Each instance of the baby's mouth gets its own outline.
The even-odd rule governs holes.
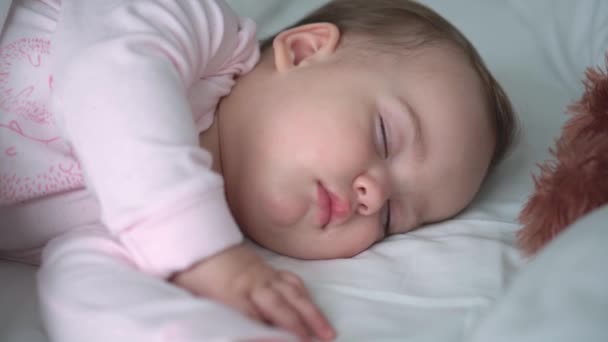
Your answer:
[[[322,228],[326,228],[332,221],[336,221],[338,219],[346,219],[350,213],[350,207],[349,202],[342,199],[327,189],[322,183],[318,182],[317,185],[317,198],[318,210],[317,219]]]
[[[321,228],[326,228],[330,222],[332,217],[332,201],[329,192],[321,183],[317,183],[317,202],[318,206],[317,217],[318,222]]]

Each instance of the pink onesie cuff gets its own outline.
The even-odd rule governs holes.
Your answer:
[[[119,234],[118,238],[130,253],[135,262],[144,272],[166,278],[178,271],[185,270],[194,264],[227,248],[242,242],[243,236],[230,211],[226,202],[223,188],[219,187],[216,191],[210,191],[201,196],[192,197],[181,202],[177,209],[165,211],[165,215],[156,214],[141,221]]]

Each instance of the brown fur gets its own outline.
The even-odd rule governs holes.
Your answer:
[[[562,128],[561,135],[556,142],[555,148],[549,149],[553,159],[545,161],[540,167],[540,176],[534,177],[535,189],[519,216],[519,221],[523,226],[517,235],[519,246],[525,254],[531,255],[536,253],[553,238],[580,217],[603,204],[608,203],[608,74],[602,70],[590,68],[586,71],[585,92],[579,101],[567,109],[571,117]],[[605,62],[608,70],[608,54]]]

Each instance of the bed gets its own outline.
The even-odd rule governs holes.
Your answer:
[[[608,49],[608,2],[600,0],[423,0],[450,20],[470,38],[513,101],[523,128],[517,145],[486,182],[481,192],[469,208],[455,218],[403,235],[394,236],[353,258],[327,261],[300,261],[277,255],[265,250],[259,250],[274,266],[294,271],[304,279],[317,301],[339,332],[338,341],[442,341],[608,341],[608,305],[608,273],[601,262],[607,260],[608,228],[608,208],[604,207],[578,222],[533,260],[523,259],[515,245],[516,218],[533,186],[531,174],[537,171],[536,164],[548,157],[548,150],[566,117],[563,113],[567,105],[579,97],[583,89],[581,81],[585,67],[604,65],[604,54]],[[35,268],[0,260],[0,342],[47,342],[39,314],[36,293]],[[322,0],[229,0],[238,12],[253,17],[259,24],[260,39],[269,35],[326,1]],[[239,324],[220,322],[225,326],[238,337]],[[209,306],[207,315],[221,309],[217,306]]]

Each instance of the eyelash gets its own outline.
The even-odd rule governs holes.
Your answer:
[[[383,144],[384,150],[384,157],[387,158],[388,158],[388,142],[384,120],[382,116],[380,116],[380,126]]]
[[[384,149],[384,157],[388,159],[389,153],[389,149],[387,135],[383,117],[381,115],[380,118],[380,127],[382,138]],[[385,203],[386,209],[386,219],[383,223],[383,228],[385,232],[385,235],[388,235],[389,230],[391,221],[391,217],[390,200],[387,200],[386,205]]]

